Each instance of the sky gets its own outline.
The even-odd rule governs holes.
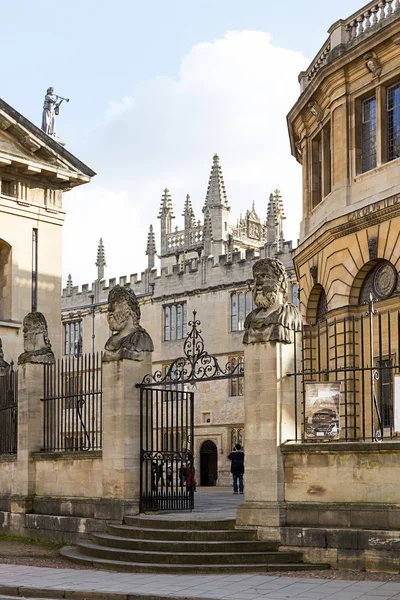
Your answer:
[[[190,193],[197,220],[201,219],[213,154],[219,153],[231,212],[231,224],[255,202],[256,212],[264,221],[269,194],[278,188],[281,192],[287,217],[284,229],[286,239],[297,241],[301,216],[301,169],[290,152],[285,116],[299,95],[298,73],[307,67],[327,37],[327,29],[339,18],[346,18],[364,5],[355,0],[340,0],[313,5],[295,0],[200,0],[74,0],[51,4],[42,0],[15,0],[2,6],[2,43],[6,60],[2,60],[2,98],[40,127],[43,98],[48,86],[55,86],[55,93],[71,99],[62,105],[56,126],[58,136],[65,142],[66,148],[97,173],[91,183],[64,194],[65,222],[63,234],[63,286],[70,272],[74,285],[92,282],[96,277],[95,262],[99,237],[103,238],[107,262],[106,279],[141,272],[147,265],[145,251],[148,228],[152,223],[156,232],[156,247],[160,250],[158,214],[163,188],[170,189],[176,218],[174,224],[183,228],[182,210],[186,194]]]

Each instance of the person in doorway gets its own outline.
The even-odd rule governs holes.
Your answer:
[[[233,451],[229,454],[228,458],[231,462],[231,472],[233,479],[233,494],[238,494],[238,489],[241,495],[244,489],[243,486],[244,462],[244,453],[241,444],[236,444]]]

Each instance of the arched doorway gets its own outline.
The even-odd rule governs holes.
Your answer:
[[[218,475],[218,454],[216,444],[210,440],[203,442],[200,449],[200,486],[215,486]]]

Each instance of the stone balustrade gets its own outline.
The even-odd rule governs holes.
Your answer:
[[[317,54],[306,71],[300,73],[299,78],[301,93],[305,90],[320,70],[324,66],[339,55],[342,54],[351,47],[363,40],[367,36],[374,33],[400,16],[400,0],[373,0],[345,20],[339,20],[332,25],[328,31],[329,37]]]
[[[376,29],[379,26],[384,25],[384,21],[388,19],[397,12],[397,17],[400,13],[400,0],[381,0],[370,2],[369,4],[353,15],[346,21],[345,29],[347,33],[347,42],[351,42],[364,34]]]

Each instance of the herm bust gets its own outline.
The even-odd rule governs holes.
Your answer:
[[[126,359],[140,361],[144,359],[145,353],[154,351],[153,343],[150,336],[140,325],[140,307],[134,291],[129,288],[118,285],[110,290],[108,297],[108,314],[107,316],[110,329],[115,332],[107,341],[105,345],[105,351],[103,357],[103,362],[108,362]]]
[[[296,306],[287,302],[287,293],[288,285],[285,267],[278,259],[272,258],[258,259],[253,266],[254,285],[253,290],[253,297],[256,308],[246,318],[244,326],[245,330],[243,343],[248,344],[268,342],[279,342],[287,344],[294,341],[293,331],[301,331],[302,323],[302,317]]]
[[[48,334],[48,329],[46,320],[44,316],[41,312],[31,312],[25,316],[23,323],[24,351],[18,358],[18,364],[34,363],[41,364],[54,364],[55,360]]]

